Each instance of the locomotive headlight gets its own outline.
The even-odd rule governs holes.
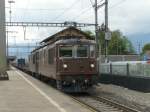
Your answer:
[[[67,68],[68,67],[67,64],[63,64],[63,68]]]
[[[76,80],[71,81],[75,84],[76,82]]]
[[[90,67],[93,68],[96,66],[93,64],[91,64]]]
[[[85,80],[85,83],[89,82],[87,81],[89,80]]]

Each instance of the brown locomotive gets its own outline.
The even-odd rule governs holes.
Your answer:
[[[29,68],[31,72],[41,77],[43,77],[53,81],[56,82],[57,88],[63,91],[68,92],[84,92],[86,91],[95,84],[96,84],[98,79],[97,66],[97,62],[95,48],[96,45],[94,40],[90,40],[88,35],[81,31],[73,27],[69,27],[57,33],[46,39],[41,42],[42,46],[32,51],[29,57]]]

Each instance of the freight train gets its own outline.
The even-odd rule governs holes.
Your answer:
[[[97,68],[98,68],[96,53],[95,46],[96,48],[96,44],[94,40],[90,39],[91,37],[82,31],[74,27],[69,27],[49,37],[41,42],[41,46],[32,51],[30,55],[29,56],[29,62],[28,64],[29,66],[27,71],[29,71],[36,76],[42,78],[46,79],[56,84],[56,87],[60,90],[66,92],[85,92],[94,85],[97,84],[98,80],[98,72]]]

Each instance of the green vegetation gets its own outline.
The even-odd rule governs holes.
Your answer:
[[[111,55],[123,55],[134,54],[135,52],[135,51],[132,44],[128,39],[127,37],[122,34],[119,30],[115,30],[117,31],[112,31],[112,37],[108,44],[108,54]],[[105,34],[104,32],[100,32],[99,35],[99,42],[101,46],[101,54],[105,54]],[[90,31],[86,31],[84,32],[88,34],[88,35],[93,37],[95,35]]]
[[[85,32],[88,36],[89,34],[89,39],[94,39],[95,37],[95,35],[93,34],[94,33],[88,30],[84,31],[84,34]]]
[[[145,54],[146,52],[146,51],[150,50],[150,43],[147,44],[146,43],[142,49],[142,54]]]

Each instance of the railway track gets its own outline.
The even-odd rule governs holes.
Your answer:
[[[69,95],[72,99],[83,106],[87,108],[93,112],[142,112],[140,111],[139,111],[135,109],[129,107],[118,103],[102,97],[99,97],[88,94],[76,95],[71,95],[67,94],[67,96]],[[25,72],[24,70],[23,72]]]
[[[137,110],[126,106],[115,102],[107,99],[106,98],[91,96],[92,95],[86,96],[88,95],[84,96],[83,95],[81,96],[72,96],[71,94],[71,96],[75,101],[79,103],[83,106],[84,106],[94,112],[141,112]]]

